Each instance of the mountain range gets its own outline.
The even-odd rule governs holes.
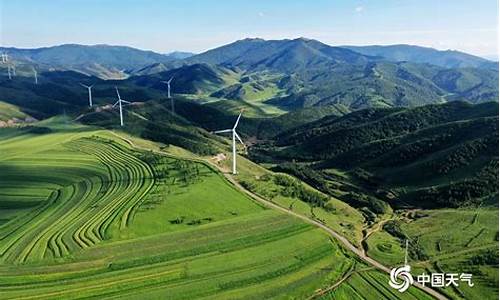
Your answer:
[[[290,173],[354,205],[359,193],[384,201],[399,199],[395,206],[461,206],[488,202],[495,191],[488,188],[498,172],[497,144],[498,138],[498,97],[498,63],[455,51],[443,51],[407,45],[352,47],[333,47],[314,40],[302,38],[290,40],[245,39],[198,54],[160,54],[126,47],[66,45],[39,49],[0,49],[9,54],[9,62],[0,64],[0,104],[24,119],[32,117],[39,119],[67,113],[88,124],[113,128],[117,113],[109,105],[116,101],[115,85],[124,99],[138,103],[127,109],[126,117],[133,126],[134,134],[185,148],[197,153],[213,154],[215,150],[207,146],[208,132],[229,126],[234,122],[234,115],[245,107],[245,117],[238,130],[243,137],[251,141],[250,156],[256,160],[277,163],[277,170]],[[166,98],[166,80],[172,79],[172,94],[176,100],[176,115],[172,115],[172,108]],[[93,94],[97,108],[87,108],[87,91],[80,84],[94,85]],[[329,181],[350,183],[343,187],[351,196],[330,191]],[[6,65],[16,66],[17,75],[10,80],[6,75]],[[451,200],[446,198],[446,192],[452,190],[463,194]],[[38,84],[34,84],[32,67],[38,68]],[[341,178],[330,170],[342,170],[347,179]],[[441,199],[439,204],[428,202],[432,197]],[[121,73],[121,80],[107,75]],[[9,115],[3,115],[3,122],[9,122]]]
[[[100,45],[93,46],[67,45],[34,49],[0,48],[0,52],[8,53],[10,61],[15,64],[19,76],[32,77],[32,68],[37,67],[42,85],[50,82],[57,72],[72,71],[101,78],[88,77],[88,82],[104,79],[127,79],[103,84],[124,85],[128,90],[153,89],[138,94],[141,101],[149,99],[147,95],[157,95],[165,90],[165,85],[160,82],[175,77],[172,87],[173,93],[194,95],[201,100],[213,98],[255,109],[256,114],[263,114],[299,110],[304,108],[334,105],[348,112],[366,108],[409,107],[460,100],[476,103],[496,101],[498,97],[498,63],[457,51],[440,51],[430,48],[406,45],[378,46],[330,46],[315,40],[300,38],[280,40],[245,39],[198,54],[173,52],[167,55],[128,47]],[[0,68],[6,71],[4,63]]]

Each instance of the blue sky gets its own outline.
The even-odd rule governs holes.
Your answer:
[[[498,4],[496,0],[366,0],[362,1],[310,0],[230,0],[40,0],[0,0],[0,42],[1,46],[33,47],[48,46],[66,43],[127,45],[162,52],[177,50],[199,52],[246,37],[258,37],[269,39],[304,37],[313,38],[332,45],[347,45],[390,44],[403,43],[434,47],[440,49],[455,49],[479,55],[489,55],[497,53],[497,42]]]

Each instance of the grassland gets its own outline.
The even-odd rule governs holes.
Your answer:
[[[320,193],[310,186],[286,174],[276,173],[268,170],[242,156],[238,156],[238,174],[236,178],[245,188],[262,197],[280,206],[300,214],[319,221],[346,237],[353,244],[361,247],[362,233],[366,221],[360,212],[343,202],[333,197],[328,197],[328,203],[325,208],[313,206],[301,199],[295,195],[287,195],[286,191],[287,187],[278,184],[275,180],[276,176],[283,176],[295,181],[309,191]],[[219,163],[221,168],[228,171],[230,170],[231,159],[227,159]],[[230,157],[228,151],[225,156]]]
[[[13,118],[22,119],[26,118],[28,115],[20,110],[17,106],[1,101],[0,102],[0,121],[7,121],[13,119]]]
[[[0,294],[7,299],[68,299],[93,297],[142,299],[147,298],[191,299],[198,298],[228,299],[241,298],[263,299],[281,297],[306,298],[340,280],[356,264],[356,260],[320,229],[282,213],[264,208],[236,189],[209,164],[163,155],[132,147],[112,132],[67,124],[63,122],[41,121],[37,130],[5,128],[0,131],[0,202],[2,219],[0,223]],[[152,142],[134,138],[134,142],[143,147],[157,148]],[[187,151],[170,148],[179,155],[192,156]],[[380,284],[385,284],[386,276],[382,275]]]
[[[333,299],[347,300],[356,299],[378,300],[379,299],[432,299],[426,294],[414,287],[409,288],[404,294],[388,287],[385,283],[386,279],[384,275],[369,269],[358,268],[358,270],[353,271],[345,280],[345,281],[332,291],[325,294],[318,298],[326,300]]]
[[[398,228],[396,236],[385,230],[381,230],[372,234],[367,240],[368,255],[388,265],[394,266],[403,263],[404,253],[402,236],[408,237],[411,242],[410,251],[410,260],[415,274],[436,272],[455,273],[473,273],[474,288],[462,283],[459,287],[442,289],[443,293],[454,299],[464,298],[469,299],[475,299],[486,298],[490,295],[498,293],[498,210],[490,208],[480,208],[478,209],[450,209],[400,212],[399,218],[395,223]]]

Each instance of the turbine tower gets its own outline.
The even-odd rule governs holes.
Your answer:
[[[404,266],[407,266],[408,264],[408,239],[406,239],[406,243],[405,254],[405,259]]]
[[[167,98],[170,99],[171,99],[171,107],[172,113],[175,113],[174,108],[174,101],[172,97],[171,96],[171,85],[170,85],[174,77],[173,76],[167,81],[163,81],[161,82],[167,84]]]
[[[36,86],[38,84],[38,80],[37,73],[36,69],[33,67],[33,70],[35,82]]]
[[[11,68],[10,65],[7,65],[8,77],[10,81],[12,78],[11,72]]]
[[[232,172],[235,176],[237,174],[236,165],[236,138],[240,142],[245,146],[245,145],[239,135],[237,134],[236,129],[237,127],[243,111],[241,111],[233,127],[234,128],[222,130],[212,132],[216,134],[220,133],[224,133],[231,132],[232,134],[232,152],[233,156],[232,167]]]
[[[115,86],[116,91],[118,99],[118,101],[112,106],[115,107],[117,105],[119,105],[120,119],[120,126],[123,126],[124,124],[123,119],[122,102],[130,104],[131,102],[121,99],[119,92],[117,87]]]
[[[93,104],[92,101],[92,89],[93,85],[88,86],[81,83],[80,84],[80,85],[86,88],[87,88],[88,92],[89,101],[89,105],[91,108]]]

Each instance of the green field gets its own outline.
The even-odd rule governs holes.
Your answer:
[[[472,273],[475,287],[469,287],[463,284],[456,288],[442,289],[445,294],[454,299],[462,298],[471,299],[488,298],[488,295],[498,294],[498,209],[486,208],[476,209],[449,209],[402,212],[397,223],[402,233],[411,240],[410,253],[410,263],[413,267],[415,274],[436,272],[457,273]],[[385,230],[381,230],[374,233],[367,239],[368,255],[379,261],[391,266],[399,265],[403,262],[404,256],[403,242],[399,239]]]
[[[356,260],[320,229],[279,212],[267,209],[236,189],[209,164],[163,155],[133,147],[112,132],[65,124],[59,121],[45,121],[40,128],[4,129],[0,132],[0,213],[0,292],[2,298],[31,299],[107,298],[232,299],[236,298],[261,299],[280,297],[306,298],[336,282],[353,268]],[[141,147],[150,146],[150,142],[134,138]],[[381,275],[378,284],[386,284],[387,275]]]
[[[17,106],[1,101],[0,102],[0,121],[7,121],[13,119],[13,118],[22,119],[26,118],[28,115],[21,111]]]

